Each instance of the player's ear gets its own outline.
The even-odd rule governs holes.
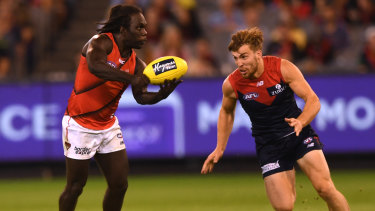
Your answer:
[[[120,27],[119,31],[122,35],[124,33],[125,27],[121,26]]]
[[[119,29],[120,34],[125,35],[127,35],[128,31],[124,26],[120,26],[120,31]]]

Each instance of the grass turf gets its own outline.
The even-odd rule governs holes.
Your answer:
[[[215,174],[208,175],[191,174],[163,175],[133,175],[129,177],[130,185],[125,200],[123,210],[132,211],[208,211],[254,210],[259,211],[272,209],[266,197],[262,177],[257,173],[247,173]],[[37,179],[15,180],[0,180],[0,211],[47,211],[58,210],[57,204],[58,198],[64,186],[65,178],[54,178],[49,180]],[[375,210],[374,198],[375,194],[375,170],[349,170],[345,171],[333,171],[332,176],[337,188],[345,195],[348,200],[352,210],[365,211]],[[295,210],[327,210],[325,204],[312,187],[307,178],[302,173],[297,173],[296,181],[297,195]],[[101,210],[101,202],[106,186],[104,178],[99,176],[91,176],[78,202],[76,211],[92,211]]]

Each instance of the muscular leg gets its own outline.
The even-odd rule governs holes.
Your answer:
[[[96,153],[95,158],[103,173],[106,179],[108,186],[104,199],[103,204],[103,211],[120,211],[122,206],[124,197],[128,186],[127,175],[128,177],[129,167],[128,160],[126,150],[117,151],[112,153],[102,154]]]
[[[267,195],[274,209],[278,211],[282,211],[293,210],[294,204],[296,198],[295,181],[295,169],[287,171],[281,172],[265,177],[264,179]]]
[[[322,151],[320,150],[313,150],[305,155],[305,156],[297,161],[298,164],[310,180],[320,196],[325,200],[328,206],[330,211],[346,211],[350,210],[349,206],[345,198],[335,187],[330,175],[329,168],[326,161]]]
[[[85,185],[87,180],[89,164],[90,160],[77,160],[71,159],[66,157],[66,171],[67,183],[65,188],[59,199],[59,211],[71,211],[75,209],[79,195],[82,193],[83,188]]]

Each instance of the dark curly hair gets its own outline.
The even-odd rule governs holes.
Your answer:
[[[117,5],[113,7],[112,7],[110,11],[110,15],[107,21],[103,23],[99,23],[99,25],[103,25],[104,26],[98,29],[97,30],[98,33],[108,33],[106,32],[116,33],[120,31],[121,26],[127,29],[129,29],[130,25],[131,16],[135,14],[142,13],[142,9],[136,6],[132,5]]]

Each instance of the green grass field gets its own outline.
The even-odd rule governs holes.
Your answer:
[[[227,174],[200,175],[185,174],[171,175],[134,175],[129,178],[130,185],[125,200],[124,210],[131,211],[231,211],[253,210],[257,211],[272,210],[266,197],[261,176],[256,173],[249,173]],[[64,178],[54,178],[49,180],[37,179],[15,180],[0,180],[0,211],[48,211],[57,210],[58,197],[64,186]],[[352,170],[350,171],[333,171],[332,176],[337,188],[346,196],[353,211],[375,211],[375,170]],[[76,211],[92,211],[101,210],[101,201],[106,185],[103,177],[98,176],[90,176],[84,191],[79,200]],[[323,201],[317,195],[304,175],[297,173],[297,198],[294,210],[307,210],[314,211],[327,210]]]

